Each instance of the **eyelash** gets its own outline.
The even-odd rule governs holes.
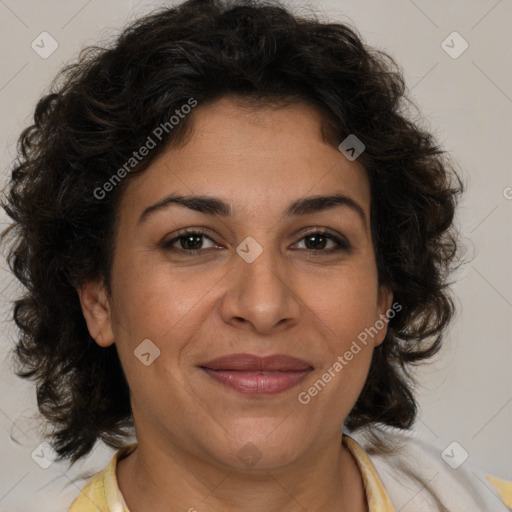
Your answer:
[[[344,251],[349,252],[351,248],[349,242],[344,239],[338,237],[326,230],[320,228],[313,231],[311,231],[302,236],[301,241],[306,238],[311,237],[315,235],[319,235],[333,241],[337,244],[337,247],[327,250],[322,250],[306,249],[304,250],[310,253],[322,253],[331,254],[340,251]],[[179,232],[177,236],[170,240],[166,241],[162,244],[163,249],[169,251],[177,251],[183,254],[192,256],[201,254],[209,249],[188,250],[172,247],[173,244],[178,241],[191,235],[202,236],[215,243],[208,235],[207,232],[200,229],[192,229]]]

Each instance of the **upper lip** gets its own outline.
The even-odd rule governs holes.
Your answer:
[[[313,369],[311,365],[305,361],[294,357],[283,354],[278,354],[262,357],[245,353],[239,353],[222,356],[202,364],[200,366],[204,368],[208,368],[214,370],[247,371],[301,371]]]

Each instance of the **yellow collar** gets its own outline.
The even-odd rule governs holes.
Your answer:
[[[351,453],[355,460],[361,473],[365,488],[369,512],[395,512],[395,509],[374,466],[366,453],[360,445],[353,439],[347,435],[343,435],[342,442]]]

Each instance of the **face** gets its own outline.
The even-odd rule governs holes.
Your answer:
[[[79,291],[90,333],[102,347],[115,343],[129,384],[139,446],[146,439],[220,465],[243,468],[253,452],[260,468],[274,468],[302,458],[306,460],[327,439],[336,436],[359,395],[367,375],[374,346],[382,342],[386,332],[381,317],[391,306],[391,293],[379,287],[370,227],[370,188],[364,168],[322,140],[320,113],[303,103],[284,109],[264,108],[256,111],[241,108],[233,99],[224,98],[212,104],[195,108],[192,136],[184,147],[165,150],[145,172],[132,178],[120,204],[112,278],[112,296],[107,298],[100,283],[89,283]],[[225,204],[225,212],[203,211],[165,200],[171,195],[214,197]],[[301,208],[290,208],[297,200],[339,194],[338,201],[304,201]],[[278,354],[297,358],[292,365],[280,358],[265,360],[271,366],[258,366],[261,358]],[[379,331],[362,343],[357,341],[362,331],[377,326]],[[248,353],[256,359],[232,357],[215,367],[212,359]],[[258,375],[257,368],[272,372]]]

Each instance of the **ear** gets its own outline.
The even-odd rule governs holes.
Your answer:
[[[379,286],[377,305],[377,315],[375,326],[378,331],[374,338],[374,346],[378,346],[384,341],[387,331],[389,319],[393,317],[395,313],[391,308],[393,299],[393,293],[384,285]]]
[[[77,290],[79,297],[83,314],[87,324],[88,330],[91,336],[95,340],[97,344],[103,347],[107,347],[114,343],[114,339],[111,321],[111,311],[105,286],[102,280],[91,281],[84,284]]]

